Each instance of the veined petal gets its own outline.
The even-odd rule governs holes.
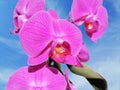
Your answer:
[[[91,8],[93,13],[95,14],[100,6],[102,6],[102,2],[104,1],[101,0],[89,0],[88,5],[91,4]]]
[[[99,23],[99,26],[97,32],[93,33],[91,39],[92,41],[96,42],[105,32],[107,28],[108,24],[108,17],[107,10],[102,6],[100,7],[99,8],[96,15],[96,19]]]
[[[12,32],[15,34],[19,34],[19,32],[20,32],[22,27],[24,24],[32,15],[41,10],[44,10],[45,8],[45,0],[18,0],[18,2],[14,10],[14,17],[13,15],[14,20],[15,30]],[[24,23],[19,23],[22,22]]]
[[[83,44],[80,51],[77,56],[81,62],[85,62],[89,60],[89,53],[86,46],[84,45],[86,44]]]
[[[52,9],[49,9],[48,11],[51,16],[55,19],[59,19],[59,17],[57,13]]]
[[[14,16],[14,24],[15,28],[13,32],[11,33],[15,34],[19,34],[19,33],[21,29],[24,24],[28,19],[25,15],[19,15],[16,14],[15,18]]]
[[[20,16],[13,20],[17,20],[15,21],[16,23],[14,24],[17,24],[16,27],[17,25],[19,29],[22,27],[24,23],[28,20],[24,15],[20,15]]]
[[[45,0],[29,0],[27,7],[26,6],[27,11],[27,15],[30,16],[37,12],[41,10],[45,10]]]
[[[36,68],[34,67],[39,68],[39,64],[38,66],[37,66],[32,67],[31,65],[29,69],[29,67],[25,67],[21,68],[14,73],[10,78],[7,84],[6,90],[66,90],[66,85],[67,85],[66,81],[64,77],[57,69],[50,67],[44,66],[41,68],[35,71],[32,70],[34,72],[29,72],[30,70],[28,70],[33,68],[34,69]],[[57,81],[56,79],[57,77]]]
[[[61,33],[61,35],[64,40],[65,41],[69,43],[71,48],[71,53],[74,57],[75,54],[76,56],[77,54],[81,48],[82,42],[82,35],[80,30],[74,25],[66,20],[61,20],[63,19],[59,20],[59,26]]]
[[[17,13],[13,15],[15,16],[14,17],[17,15],[19,15],[24,14],[24,13],[26,10],[27,5],[30,0],[18,0],[17,4],[15,8],[14,13]]]
[[[40,55],[39,55],[35,57],[29,57],[28,60],[28,64],[31,65],[36,65],[41,64],[46,61],[47,61],[49,57],[49,53],[48,50],[46,51]]]
[[[73,0],[72,6],[71,9],[70,16],[74,23],[78,25],[81,25],[83,22],[86,16],[91,14],[95,14],[97,10],[102,4],[102,0]]]
[[[64,63],[67,64],[76,66],[81,67],[83,67],[82,63],[77,57],[70,55],[66,57]]]
[[[28,56],[33,57],[37,56],[41,54],[47,50],[50,46],[52,42],[51,39],[52,41],[51,32],[52,28],[51,27],[52,23],[51,16],[50,17],[48,13],[44,11],[41,11],[35,14],[30,18],[28,22],[26,22],[21,31],[20,35],[20,39],[22,46],[28,55]]]
[[[70,16],[73,21],[75,21],[80,18],[89,14],[89,8],[87,7],[90,7],[86,5],[87,1],[88,0],[73,0],[71,9]]]
[[[19,0],[16,6],[15,11],[20,12],[18,13],[23,14],[27,16],[31,16],[32,15],[40,10],[44,10],[45,8],[45,0]]]
[[[75,57],[71,55],[67,56],[66,57],[64,63],[66,64],[73,65],[77,65],[76,61],[76,57]]]

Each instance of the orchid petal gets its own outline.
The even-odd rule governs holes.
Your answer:
[[[101,6],[98,10],[98,11],[96,15],[96,19],[99,23],[99,26],[97,32],[93,33],[91,39],[93,42],[96,42],[105,32],[107,28],[108,24],[108,17],[107,10],[103,7]]]
[[[93,13],[95,14],[100,6],[102,5],[103,1],[101,0],[89,0],[88,5],[91,3],[91,8]]]
[[[45,10],[45,0],[36,0],[32,1],[34,0],[29,0],[27,7],[26,6],[27,11],[27,15],[30,16],[37,12],[41,10]]]
[[[75,57],[74,57],[70,55],[68,56],[66,56],[64,63],[67,64],[72,65],[76,65],[76,61]]]
[[[29,57],[28,60],[28,64],[31,65],[36,65],[41,64],[46,61],[48,60],[49,56],[48,57],[49,53],[48,50],[42,54],[35,57]]]
[[[79,53],[77,56],[81,62],[85,62],[89,60],[89,54],[86,46],[84,45],[86,44],[83,44]]]
[[[19,0],[16,6],[15,11],[15,12],[19,12],[21,14],[25,14],[26,16],[30,16],[39,11],[40,10],[44,10],[45,8],[45,0]]]
[[[72,6],[70,14],[71,19],[72,19],[75,24],[80,25],[82,24],[86,16],[90,14],[95,14],[99,6],[100,7],[102,4],[102,0],[73,0]]]
[[[64,77],[57,69],[50,67],[45,66],[36,71],[30,72],[29,71],[29,67],[24,67],[16,71],[13,75],[14,76],[11,76],[7,84],[7,86],[6,90],[66,90],[66,85],[67,85],[66,81]],[[33,67],[31,66],[30,66],[31,68],[30,69]],[[38,67],[37,65],[36,69]],[[33,69],[35,69],[34,67]],[[57,81],[56,79],[57,77]]]
[[[59,19],[59,17],[57,13],[52,9],[49,9],[48,11],[51,16],[55,19]]]
[[[61,31],[61,35],[64,40],[66,40],[66,43],[67,41],[70,45],[71,49],[71,53],[74,57],[75,54],[76,56],[77,54],[81,48],[82,42],[82,35],[80,30],[75,26],[71,23],[66,20],[59,20],[59,27]]]
[[[28,22],[26,22],[20,34],[20,39],[22,46],[28,55],[28,56],[33,57],[37,56],[45,52],[50,46],[52,42],[51,39],[52,38],[51,35],[51,26],[52,24],[51,19],[48,13],[44,11],[41,11],[37,13],[30,18]]]
[[[13,18],[14,16],[14,21],[15,29],[13,30],[16,30],[12,32],[15,34],[19,34],[20,30],[24,24],[32,15],[41,10],[44,10],[45,8],[45,0],[18,0],[18,2],[14,10],[14,14]]]
[[[69,56],[66,57],[64,63],[68,64],[69,65],[73,65],[79,67],[83,67],[82,63],[81,62],[77,57],[69,55]]]

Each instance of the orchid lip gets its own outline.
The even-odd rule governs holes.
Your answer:
[[[91,34],[97,32],[99,24],[99,22],[97,21],[95,16],[88,16],[85,21],[86,22],[84,22],[87,33]]]
[[[98,22],[96,21],[92,22],[85,22],[85,27],[87,31],[88,32],[93,33],[97,31],[98,29]]]
[[[51,49],[50,55],[51,57],[52,58],[58,62],[64,62],[66,56],[71,54],[71,49],[69,43],[65,41],[61,42],[62,41],[58,41],[55,45],[54,44],[52,48],[54,49]]]

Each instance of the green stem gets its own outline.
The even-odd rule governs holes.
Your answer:
[[[58,63],[54,61],[50,58],[49,57],[48,64],[49,66],[57,68],[62,74],[64,74],[61,68],[61,65]],[[52,65],[52,63],[53,63],[53,64]]]
[[[86,78],[93,87],[95,90],[107,90],[107,83],[105,79],[100,75],[87,66],[88,65],[83,64],[83,68],[75,67],[76,66],[67,65],[68,67],[71,71],[72,72],[78,75],[83,76]]]
[[[55,62],[54,63],[54,67],[58,69],[62,74],[64,74],[61,68],[61,65]]]

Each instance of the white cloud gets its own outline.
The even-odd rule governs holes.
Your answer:
[[[85,78],[81,76],[76,75],[72,73],[70,74],[69,72],[69,78],[73,83],[75,86],[77,90],[84,90],[82,89],[86,90],[90,89],[88,90],[93,90],[93,88]],[[86,86],[87,86],[87,87],[86,88]]]
[[[11,39],[10,39],[3,37],[0,36],[0,43],[1,43],[10,47],[11,48],[17,49],[18,53],[23,54],[25,54],[20,44],[19,40]]]
[[[119,24],[120,22],[118,18],[114,19],[110,22],[109,23],[108,28],[106,32],[103,36],[102,38],[104,39],[108,39],[111,40],[112,39],[113,41],[113,38],[115,42],[116,41],[120,40],[119,31],[120,29]]]
[[[115,57],[111,56],[113,57],[107,57],[103,59],[105,60],[99,60],[102,58],[98,58],[96,62],[92,63],[90,62],[88,65],[95,71],[101,75],[107,80],[108,86],[108,90],[120,90],[120,78],[119,80],[120,74],[120,57],[116,55]],[[70,73],[69,72],[69,77],[72,82],[73,82],[77,89],[78,90],[93,90],[92,86],[90,85],[86,79],[80,76]]]
[[[20,48],[20,44],[18,40],[10,39],[4,37],[0,37],[0,43],[2,43],[12,48]]]
[[[120,52],[120,36],[119,32],[120,28],[118,24],[120,23],[120,21],[117,20],[113,22],[110,22],[107,32],[98,43],[93,46],[90,46],[89,48],[91,56],[91,60],[88,63],[93,69],[99,73],[107,80],[108,84],[108,90],[120,90],[120,78],[119,80],[120,74],[120,54],[119,56]]]
[[[102,61],[98,60],[97,63],[96,63],[92,65],[95,71],[99,72],[107,81],[108,83],[108,90],[120,90],[120,85],[119,87],[120,83],[120,78],[119,80],[120,72],[120,57],[116,55],[116,57],[107,57],[103,60]]]
[[[10,77],[14,72],[15,70],[10,68],[6,68],[2,67],[1,69],[0,67],[0,90],[5,90],[6,85]]]
[[[0,68],[0,82],[5,83],[7,82],[9,78],[15,70],[14,69],[4,68]]]

